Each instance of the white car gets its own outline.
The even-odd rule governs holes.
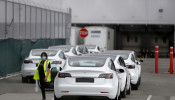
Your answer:
[[[104,53],[110,54],[108,53],[113,54],[121,55],[123,58],[125,62],[127,68],[131,75],[131,81],[132,89],[137,90],[138,90],[139,86],[141,82],[141,63],[139,63],[144,61],[143,60],[139,60],[139,61],[136,59],[135,53],[134,51],[124,50],[116,50],[112,51],[108,51]]]
[[[62,50],[64,53],[66,57],[66,58],[70,56],[77,56],[77,53],[75,47],[68,46],[64,47],[66,46],[52,46],[47,49],[59,50]]]
[[[66,59],[64,53],[60,50],[56,50],[40,49],[32,49],[30,52],[29,56],[25,59],[22,65],[21,72],[22,82],[28,82],[28,79],[33,80],[33,77],[37,68],[37,66],[39,62],[39,61],[41,58],[41,54],[42,52],[46,52],[48,56],[48,60],[50,61],[51,65],[51,73],[53,69],[54,72],[56,67],[56,71],[59,71],[61,66],[62,69],[66,61]],[[51,74],[52,78],[52,83],[53,81],[54,76],[52,76]]]
[[[121,97],[124,98],[126,97],[126,94],[130,94],[131,92],[131,77],[129,72],[125,65],[125,63],[123,59],[120,55],[115,55],[105,54],[99,53],[101,54],[97,54],[85,55],[87,56],[102,57],[107,57],[105,58],[110,57],[112,59],[115,65],[115,67],[117,71],[118,73],[119,71],[119,76],[121,79]]]
[[[89,52],[92,53],[100,53],[100,50],[99,46],[95,45],[85,45]]]
[[[89,53],[87,48],[85,47],[87,46],[81,45],[61,45],[58,47],[74,47],[77,53],[77,55],[82,56],[80,55],[88,54]]]
[[[115,66],[111,58],[107,58],[89,57],[85,57],[79,56],[77,57],[71,57],[67,59],[66,64],[63,70],[58,73],[58,77],[55,78],[54,85],[54,98],[55,100],[59,100],[63,97],[68,96],[88,96],[92,97],[96,96],[101,97],[107,97],[112,100],[120,100],[120,80],[117,72],[116,71]]]
[[[80,51],[81,55],[85,55],[90,53],[89,52],[86,46],[84,45],[77,45],[80,47]]]

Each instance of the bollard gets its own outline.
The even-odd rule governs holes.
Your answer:
[[[159,46],[155,46],[155,72],[157,75],[158,71],[158,63],[159,51]]]
[[[173,74],[173,47],[170,47],[170,70],[169,68],[170,72],[169,70],[170,74]]]

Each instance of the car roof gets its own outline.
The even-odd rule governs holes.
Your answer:
[[[60,50],[48,49],[32,49],[31,51],[37,50],[40,51],[60,51]]]
[[[116,59],[114,58],[118,57],[116,55],[108,54],[90,54],[88,55],[82,55],[85,56],[93,57],[91,56],[96,57],[103,57],[101,58],[105,57],[103,58],[109,58],[109,57],[114,60]]]
[[[59,47],[75,47],[79,45],[77,45],[59,45]]]
[[[84,45],[87,46],[95,46],[96,47],[98,45]]]
[[[125,50],[110,50],[105,52],[110,53],[131,53],[135,51]]]
[[[93,57],[92,56],[71,56],[71,57],[69,57],[70,59],[76,59],[77,57],[79,60],[80,58],[83,59],[83,58],[94,58],[94,59],[103,59],[106,60],[107,58],[106,57],[95,57],[93,56]],[[108,57],[108,58],[110,58]]]
[[[49,48],[56,49],[71,49],[73,47],[69,46],[52,46]]]

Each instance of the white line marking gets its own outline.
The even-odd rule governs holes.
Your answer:
[[[12,74],[5,77],[0,78],[0,80],[5,79],[12,77],[14,77],[20,75],[22,73],[18,73],[16,74]]]
[[[147,99],[147,100],[151,100],[152,96],[153,95],[149,95]]]

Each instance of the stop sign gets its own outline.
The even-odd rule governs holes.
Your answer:
[[[88,32],[87,29],[84,28],[79,31],[79,35],[83,38],[87,37],[88,36]]]

